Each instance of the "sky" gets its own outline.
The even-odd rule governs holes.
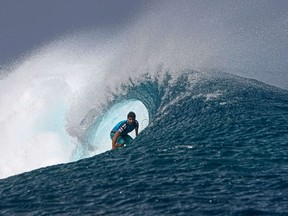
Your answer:
[[[256,79],[288,90],[288,10],[288,0],[245,0],[241,1],[233,0],[177,0],[82,0],[0,0],[0,68],[4,68],[36,49],[43,44],[48,43],[60,37],[78,32],[93,31],[104,31],[111,35],[124,31],[130,43],[124,45],[128,47],[125,52],[132,54],[125,59],[138,58],[143,62],[148,61],[180,62],[194,69],[206,68],[221,70],[250,78]]]
[[[59,37],[59,35],[63,35],[86,29],[117,28],[134,18],[149,2],[149,0],[145,1],[125,0],[24,0],[0,0],[0,65],[6,64],[20,57],[25,53],[29,52],[41,44]]]

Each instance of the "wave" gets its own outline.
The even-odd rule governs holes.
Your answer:
[[[284,90],[256,81],[221,72],[215,73],[204,73],[191,70],[186,70],[176,77],[165,71],[161,76],[151,78],[148,74],[141,79],[131,80],[120,88],[110,101],[103,106],[99,116],[95,110],[87,112],[82,119],[80,127],[83,148],[76,150],[78,157],[91,156],[105,132],[106,123],[114,121],[113,116],[120,111],[126,114],[126,110],[138,107],[137,114],[145,113],[144,118],[150,117],[146,127],[132,143],[122,149],[111,151],[71,163],[48,167],[1,180],[0,192],[5,190],[1,211],[5,213],[38,211],[41,204],[41,212],[55,213],[71,213],[75,209],[84,214],[132,214],[143,212],[148,215],[159,213],[168,214],[172,212],[179,214],[192,211],[198,214],[227,213],[247,214],[261,212],[269,215],[288,211],[286,205],[279,206],[279,202],[285,202],[285,182],[287,142],[288,108],[288,92]],[[28,202],[35,196],[40,197],[27,209]],[[65,209],[59,208],[59,202],[66,203]],[[50,205],[42,207],[43,200]],[[21,195],[21,206],[17,199]],[[263,196],[264,192],[272,196]]]
[[[172,1],[164,4],[159,3],[136,21],[111,32],[88,31],[66,35],[29,53],[8,69],[1,68],[0,87],[0,179],[1,208],[0,213],[53,214],[144,214],[150,215],[189,214],[261,214],[273,215],[287,213],[287,159],[288,91],[270,85],[286,88],[287,39],[285,29],[287,17],[285,7],[278,13],[277,4],[264,1],[261,7],[255,2],[241,2],[227,1],[225,5],[213,2],[187,1],[180,5]],[[109,131],[118,120],[125,118],[130,109],[135,111],[141,127],[141,132],[130,145],[115,151],[110,151]]]
[[[238,34],[238,29],[230,26],[231,22],[241,29],[243,25],[226,11],[223,15],[221,6],[213,5],[216,12],[220,10],[222,15],[213,20],[208,18],[215,16],[214,11],[209,10],[202,13],[211,3],[198,2],[196,8],[194,3],[188,1],[180,5],[172,1],[165,4],[156,4],[138,18],[136,22],[122,27],[121,31],[113,30],[93,31],[84,31],[62,36],[49,43],[45,44],[22,57],[18,62],[14,62],[9,68],[1,67],[0,104],[1,117],[0,122],[2,134],[1,145],[0,177],[12,175],[44,166],[69,162],[108,150],[108,144],[96,150],[93,139],[97,140],[102,138],[91,139],[89,133],[95,134],[101,119],[106,119],[105,113],[118,103],[124,105],[136,100],[138,104],[133,109],[139,108],[144,110],[142,117],[149,122],[159,113],[166,113],[171,105],[176,104],[188,96],[196,98],[206,97],[211,100],[222,95],[225,89],[208,93],[210,87],[199,87],[201,91],[193,86],[202,82],[214,73],[221,77],[228,76],[213,71],[227,71],[233,74],[241,74],[247,77],[252,77],[285,87],[285,76],[281,80],[283,69],[286,61],[282,60],[283,54],[279,60],[268,65],[262,61],[261,55],[270,60],[276,60],[273,55],[275,46],[268,42],[263,50],[263,42],[260,50],[257,35]],[[283,34],[282,26],[275,25],[273,29],[279,33],[277,42],[281,43]],[[263,26],[257,26],[264,31],[263,41],[267,41],[270,34]],[[229,3],[225,7],[233,9],[236,5]],[[262,8],[269,8],[272,4],[266,2]],[[266,17],[270,15],[261,11],[260,16]],[[229,38],[227,33],[235,32]],[[276,76],[272,75],[275,71],[280,73]],[[198,92],[197,95],[189,93],[191,91]],[[268,68],[274,72],[264,72]],[[229,104],[229,101],[223,101],[222,104]],[[240,43],[236,47],[234,41]],[[256,47],[250,48],[253,43]],[[279,85],[279,80],[284,83]]]
[[[190,69],[182,70],[170,70],[159,64],[153,72],[138,71],[135,76],[134,71],[124,76],[120,74],[121,79],[115,83],[115,78],[109,74],[105,68],[106,62],[99,59],[95,62],[95,56],[86,56],[75,64],[70,63],[75,60],[75,56],[71,55],[56,64],[57,57],[68,50],[65,45],[57,53],[48,46],[43,54],[36,54],[17,68],[1,81],[1,130],[3,134],[1,140],[2,151],[1,160],[1,178],[45,166],[70,162],[102,153],[110,149],[110,141],[107,135],[115,122],[124,118],[129,107],[138,113],[139,119],[143,126],[143,130],[151,121],[155,123],[155,119],[161,118],[171,112],[170,109],[184,100],[191,100],[192,111],[200,110],[198,103],[204,98],[206,102],[218,100],[228,94],[234,94],[220,102],[222,107],[230,106],[235,103],[242,93],[242,90],[256,85],[262,88],[269,88],[258,82],[219,72],[198,72]],[[9,163],[10,159],[14,158],[13,162]]]

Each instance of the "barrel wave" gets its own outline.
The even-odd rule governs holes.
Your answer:
[[[5,49],[19,48],[20,56],[11,56],[11,62],[0,66],[0,215],[206,215],[288,215],[288,85],[287,0],[268,1],[242,0],[205,1],[201,0],[163,1],[140,1],[139,9],[132,1],[116,1],[74,1],[68,4],[54,1],[36,4],[26,2],[13,9],[15,4],[11,3],[11,7],[3,7],[3,20],[5,25],[2,44],[6,44],[7,35],[11,36],[8,41],[20,41]],[[125,119],[130,111],[134,111],[140,127],[138,136],[128,146],[111,151],[110,131],[116,123]],[[22,52],[21,47],[26,35],[33,45]],[[128,15],[125,3],[133,6]],[[121,13],[125,13],[122,19],[114,18]],[[55,10],[58,14],[54,19],[50,19]],[[15,10],[23,16],[15,17]],[[24,28],[30,37],[23,33]],[[40,41],[36,40],[37,31]],[[45,25],[45,18],[50,25]]]
[[[102,119],[117,104],[139,101],[147,108],[146,119],[149,115],[149,122],[132,144],[119,150],[107,151],[101,154],[74,162],[40,169],[1,180],[0,190],[1,196],[1,214],[55,214],[136,215],[140,214],[149,215],[185,215],[193,213],[199,215],[253,215],[257,214],[272,215],[288,214],[287,199],[288,106],[288,91],[265,84],[258,81],[220,72],[204,73],[188,69],[181,72],[180,76],[174,76],[169,71],[163,72],[161,76],[151,77],[147,74],[140,80],[132,80],[125,83],[111,101],[103,106]],[[82,123],[92,122],[83,135],[83,140],[89,140],[92,128],[97,128],[101,124],[87,114]]]

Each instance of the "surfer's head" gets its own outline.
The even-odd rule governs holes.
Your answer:
[[[129,112],[127,116],[128,124],[133,124],[134,123],[136,118],[136,114],[135,113],[131,111],[132,112]]]

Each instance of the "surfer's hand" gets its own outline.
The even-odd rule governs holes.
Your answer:
[[[117,147],[115,148],[122,147],[124,146],[124,144],[116,144],[115,146]]]
[[[112,149],[117,149],[115,148],[123,147],[125,145],[123,144],[114,144],[116,145],[112,145]]]

